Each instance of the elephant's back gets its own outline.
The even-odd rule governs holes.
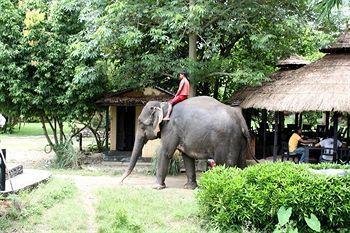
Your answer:
[[[193,108],[205,108],[218,107],[216,106],[221,105],[226,106],[214,98],[207,96],[195,96],[197,97],[192,97],[187,99],[184,101],[179,103],[178,105],[186,105]]]
[[[208,114],[213,115],[220,115],[223,117],[226,115],[230,115],[232,111],[232,107],[229,106],[224,104],[213,98],[208,96],[199,96],[195,97],[189,98],[182,102],[174,106],[174,115],[178,115],[179,117],[204,116]]]
[[[202,128],[204,127],[209,129],[212,131],[221,130],[229,131],[237,126],[234,120],[233,111],[232,107],[224,104],[211,97],[205,96],[199,96],[190,98],[174,106],[174,109],[172,115],[176,120],[176,124],[186,126],[188,130],[192,129],[196,131],[201,131],[197,128]]]

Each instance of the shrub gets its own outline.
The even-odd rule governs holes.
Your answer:
[[[180,157],[179,153],[175,152],[173,157],[170,160],[168,170],[168,174],[174,176],[179,174],[180,172],[180,161],[181,157]],[[151,171],[152,175],[156,175],[158,159],[158,153],[156,156],[152,157],[152,169]]]
[[[74,168],[78,167],[78,153],[73,147],[72,143],[71,142],[68,142],[64,143],[58,144],[53,147],[54,153],[55,151],[56,157],[54,162],[54,166],[57,168]]]
[[[233,226],[251,225],[261,230],[272,232],[275,226],[278,222],[277,217],[277,211],[282,206],[293,208],[293,213],[290,219],[297,223],[298,228],[305,231],[308,228],[303,217],[313,214],[317,217],[320,222],[323,229],[330,229],[338,227],[343,228],[350,225],[350,189],[346,188],[350,186],[350,176],[333,176],[317,175],[310,172],[308,166],[300,166],[290,163],[268,163],[249,167],[243,170],[233,168],[217,167],[203,174],[199,181],[199,190],[196,196],[198,200],[202,217],[206,219],[215,226],[221,229],[232,229]]]

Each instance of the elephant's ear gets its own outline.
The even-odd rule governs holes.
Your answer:
[[[158,107],[156,107],[155,118],[153,123],[154,129],[154,134],[157,135],[160,131],[160,125],[163,119],[163,112],[162,108]]]

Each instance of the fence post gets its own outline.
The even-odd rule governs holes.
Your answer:
[[[6,170],[5,172],[6,167],[5,169],[5,163],[2,159],[2,156],[0,156],[1,157],[0,162],[1,160],[0,169],[1,173],[0,182],[0,189],[1,191],[5,191],[5,184],[6,180],[5,176]],[[1,149],[4,156],[4,159],[6,159],[6,149]]]
[[[79,133],[79,151],[80,151],[84,150],[82,148],[82,137],[83,139],[82,133]]]

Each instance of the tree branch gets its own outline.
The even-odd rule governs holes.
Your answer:
[[[229,76],[234,75],[232,73],[222,72],[215,72],[211,73],[204,77],[205,78],[207,78],[215,76]]]
[[[44,134],[50,146],[53,147],[53,145],[52,141],[48,135],[48,133],[45,123],[45,117],[42,115],[40,115],[40,119],[42,124],[42,127],[44,131]]]
[[[56,145],[58,141],[57,137],[57,133],[55,128],[52,124],[51,120],[47,117],[43,116],[44,117],[44,121],[46,117],[47,121],[49,124],[53,132],[55,143]]]
[[[86,124],[82,123],[84,126],[85,127],[83,127],[76,132],[71,135],[69,139],[69,141],[73,139],[72,138],[79,134],[81,131],[88,127],[88,126],[91,122],[93,118],[93,115],[88,121]]]
[[[160,74],[166,76],[168,77],[173,78],[174,78],[174,76],[170,74],[164,72]]]

